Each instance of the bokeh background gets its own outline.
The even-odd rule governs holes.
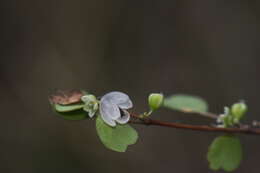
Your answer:
[[[56,89],[85,89],[99,96],[109,91],[118,90],[128,93],[135,104],[134,111],[141,112],[147,109],[147,97],[150,92],[162,92],[166,95],[177,93],[184,93],[198,95],[206,99],[210,104],[210,111],[218,113],[223,112],[223,107],[241,99],[246,100],[250,108],[246,121],[260,119],[259,101],[260,73],[259,62],[259,21],[260,5],[257,1],[234,0],[227,1],[223,0],[200,1],[188,0],[116,0],[112,1],[102,0],[22,0],[1,0],[0,55],[0,106],[1,110],[0,131],[0,171],[6,173],[71,173],[92,172],[156,173],[160,172],[195,173],[210,172],[206,158],[207,147],[217,134],[196,132],[154,127],[133,126],[138,130],[140,137],[136,145],[131,146],[126,153],[118,153],[105,149],[97,137],[93,121],[66,121],[54,115],[46,97]],[[259,173],[260,148],[260,140],[257,136],[242,136],[245,153],[242,164],[236,173]],[[153,118],[197,124],[211,123],[203,118],[162,110],[155,114]]]

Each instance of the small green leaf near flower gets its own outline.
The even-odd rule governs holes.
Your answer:
[[[89,118],[88,114],[84,111],[83,110],[82,108],[81,110],[77,110],[69,112],[57,112],[56,110],[57,115],[66,120],[83,120]]]
[[[69,112],[81,109],[85,106],[84,105],[83,103],[76,103],[78,104],[63,105],[57,104],[53,104],[54,109],[58,112]]]
[[[100,116],[98,116],[96,120],[96,127],[98,135],[103,144],[108,148],[114,151],[121,152],[125,152],[129,144],[130,145],[135,144],[138,138],[138,135],[135,129],[133,129],[130,125],[126,124],[122,125],[118,125],[114,127],[112,127],[108,125],[102,120]]]
[[[88,113],[87,113],[83,110],[81,104],[73,104],[73,106],[71,105],[63,105],[55,104],[51,104],[52,107],[54,112],[59,116],[66,120],[81,120],[89,118]]]

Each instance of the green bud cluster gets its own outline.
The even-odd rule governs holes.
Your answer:
[[[232,105],[231,110],[231,112],[233,116],[235,121],[239,122],[242,117],[244,116],[247,111],[247,105],[245,103],[241,102],[240,103],[236,103]]]
[[[224,114],[221,114],[217,120],[218,123],[222,123],[218,126],[225,127],[230,127],[240,123],[240,121],[244,116],[247,111],[247,105],[243,102],[239,102],[232,105],[231,108],[227,107],[224,108]]]
[[[88,94],[89,95],[82,96],[81,99],[85,104],[83,108],[84,110],[84,111],[88,112],[89,116],[92,117],[94,116],[97,111],[99,107],[99,103],[97,99],[94,95]]]

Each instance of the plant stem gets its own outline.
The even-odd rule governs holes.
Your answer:
[[[188,130],[194,131],[213,132],[219,132],[233,134],[235,133],[240,134],[241,134],[260,135],[260,129],[254,128],[244,125],[244,126],[229,128],[223,128],[210,126],[204,125],[192,125],[180,123],[171,122],[167,122],[156,120],[154,120],[150,118],[140,118],[138,115],[131,113],[131,117],[134,119],[129,122],[134,124],[151,125],[165,127]],[[132,121],[134,120],[139,120],[137,121]]]

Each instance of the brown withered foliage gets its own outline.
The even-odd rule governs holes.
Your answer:
[[[68,105],[71,104],[77,103],[81,101],[81,97],[85,94],[80,90],[79,90],[73,89],[75,90],[58,90],[53,94],[49,97],[50,102],[54,104]]]

